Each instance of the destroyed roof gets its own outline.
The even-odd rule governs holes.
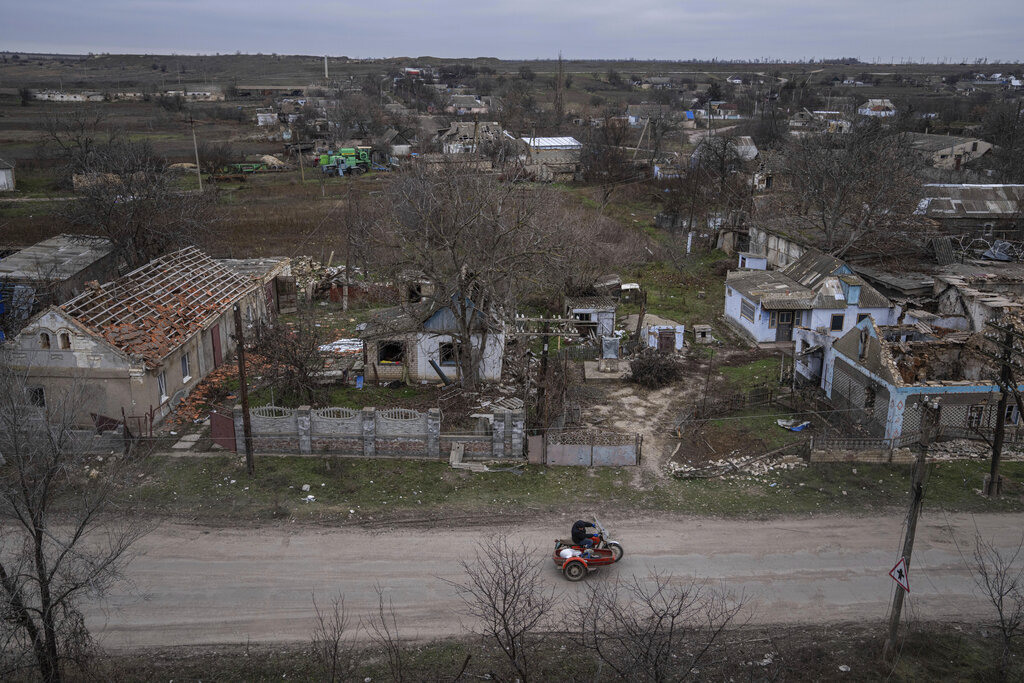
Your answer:
[[[1019,213],[1024,199],[1024,184],[923,184],[922,189],[922,196],[915,213],[935,218],[987,218],[1012,217]]]
[[[245,277],[255,280],[262,280],[272,273],[278,270],[290,270],[290,257],[264,257],[262,258],[240,259],[216,259],[216,261],[226,266],[235,272]]]
[[[13,169],[14,165],[1,158],[0,159],[0,169]]]
[[[801,284],[818,292],[813,308],[841,308],[846,306],[842,288],[839,284],[840,280],[851,286],[860,286],[860,293],[857,304],[860,308],[888,308],[891,304],[884,296],[858,276],[854,274],[848,265],[840,259],[809,247],[799,259],[788,266],[782,272]],[[837,305],[837,300],[841,300],[841,305]]]
[[[496,122],[453,122],[449,128],[438,132],[437,140],[444,141],[456,140],[463,141],[469,141],[473,140],[478,136],[486,136],[490,137],[501,134],[502,130],[500,123]]]
[[[926,152],[937,152],[957,146],[980,142],[985,142],[977,138],[973,138],[954,136],[919,133],[915,133],[911,132],[906,134],[910,147],[916,150]]]
[[[40,242],[0,260],[0,279],[29,281],[48,280],[64,280],[73,276],[97,261],[109,255],[115,249],[111,241],[104,238],[85,236],[77,236],[62,234]]]
[[[162,359],[185,342],[209,321],[259,285],[212,259],[196,248],[189,247],[156,259],[115,281],[102,286],[92,286],[85,292],[60,307],[67,315],[111,344],[129,354],[141,356],[149,368],[157,367]]]

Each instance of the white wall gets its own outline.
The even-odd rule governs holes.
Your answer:
[[[725,315],[745,330],[756,341],[760,343],[767,342],[774,342],[776,337],[776,329],[768,329],[768,315],[759,304],[754,302],[755,310],[753,322],[741,317],[741,302],[745,298],[734,289],[727,288],[725,303]],[[732,295],[728,294],[731,289]]]
[[[416,365],[416,376],[428,381],[440,381],[440,377],[428,362],[434,360],[450,379],[456,379],[458,375],[458,368],[454,366],[443,366],[440,362],[440,344],[451,343],[454,338],[450,335],[432,335],[426,334],[420,336],[417,342]],[[487,337],[480,368],[480,380],[498,382],[501,376],[502,364],[504,349],[504,334],[490,333]],[[473,342],[475,347],[479,347],[480,341],[480,335],[473,335]]]
[[[813,329],[823,327],[834,337],[840,337],[856,325],[858,314],[867,314],[871,315],[876,325],[882,326],[887,325],[893,325],[897,323],[899,309],[894,307],[893,309],[881,308],[861,308],[855,306],[848,306],[844,309],[817,309],[812,311],[809,324],[805,318],[804,326]],[[844,314],[843,330],[831,331],[831,319],[833,314]]]

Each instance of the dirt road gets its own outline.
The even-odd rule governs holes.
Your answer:
[[[481,526],[464,530],[418,530],[395,532],[280,527],[226,531],[168,524],[144,539],[137,548],[143,553],[128,569],[135,589],[114,594],[105,608],[88,607],[87,619],[102,642],[111,648],[306,640],[311,629],[312,595],[325,602],[333,592],[343,591],[347,608],[357,616],[368,616],[377,604],[373,586],[379,581],[395,605],[404,637],[423,638],[459,634],[462,627],[452,588],[443,581],[461,579],[460,559],[471,557],[481,539],[503,530]],[[627,550],[622,563],[591,575],[586,581],[612,581],[616,575],[647,575],[654,570],[726,583],[730,591],[748,595],[754,623],[816,623],[883,619],[895,584],[886,574],[898,558],[903,518],[891,516],[858,518],[815,517],[764,522],[693,519],[603,519]],[[1016,547],[1024,515],[950,516],[931,510],[921,519],[910,577],[909,613],[923,619],[977,620],[988,616],[953,539],[968,557],[976,527],[1004,548]],[[543,581],[569,594],[581,588],[564,580],[548,558],[553,538],[567,534],[571,517],[544,519],[512,530],[512,537],[537,547],[537,560],[544,563]]]

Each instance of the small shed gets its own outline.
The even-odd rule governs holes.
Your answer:
[[[585,334],[600,338],[614,335],[615,314],[617,305],[615,300],[608,296],[593,296],[591,297],[566,297],[565,302],[565,309],[566,315],[579,321],[577,327],[581,334]]]
[[[14,165],[1,158],[0,159],[0,192],[15,191]]]
[[[738,265],[740,269],[763,270],[767,270],[767,256],[748,252],[738,252],[739,260]]]
[[[711,326],[704,324],[695,324],[693,327],[695,343],[700,344],[710,344],[714,341]]]
[[[685,347],[685,326],[675,321],[647,313],[644,318],[641,330],[641,336],[645,341],[647,347],[656,349],[662,352],[682,351]],[[634,314],[627,317],[625,323],[627,330],[635,331],[638,320],[638,315]]]

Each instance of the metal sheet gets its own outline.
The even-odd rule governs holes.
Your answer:
[[[593,446],[592,463],[593,466],[632,466],[637,464],[636,451],[636,447],[634,443],[626,446]]]

